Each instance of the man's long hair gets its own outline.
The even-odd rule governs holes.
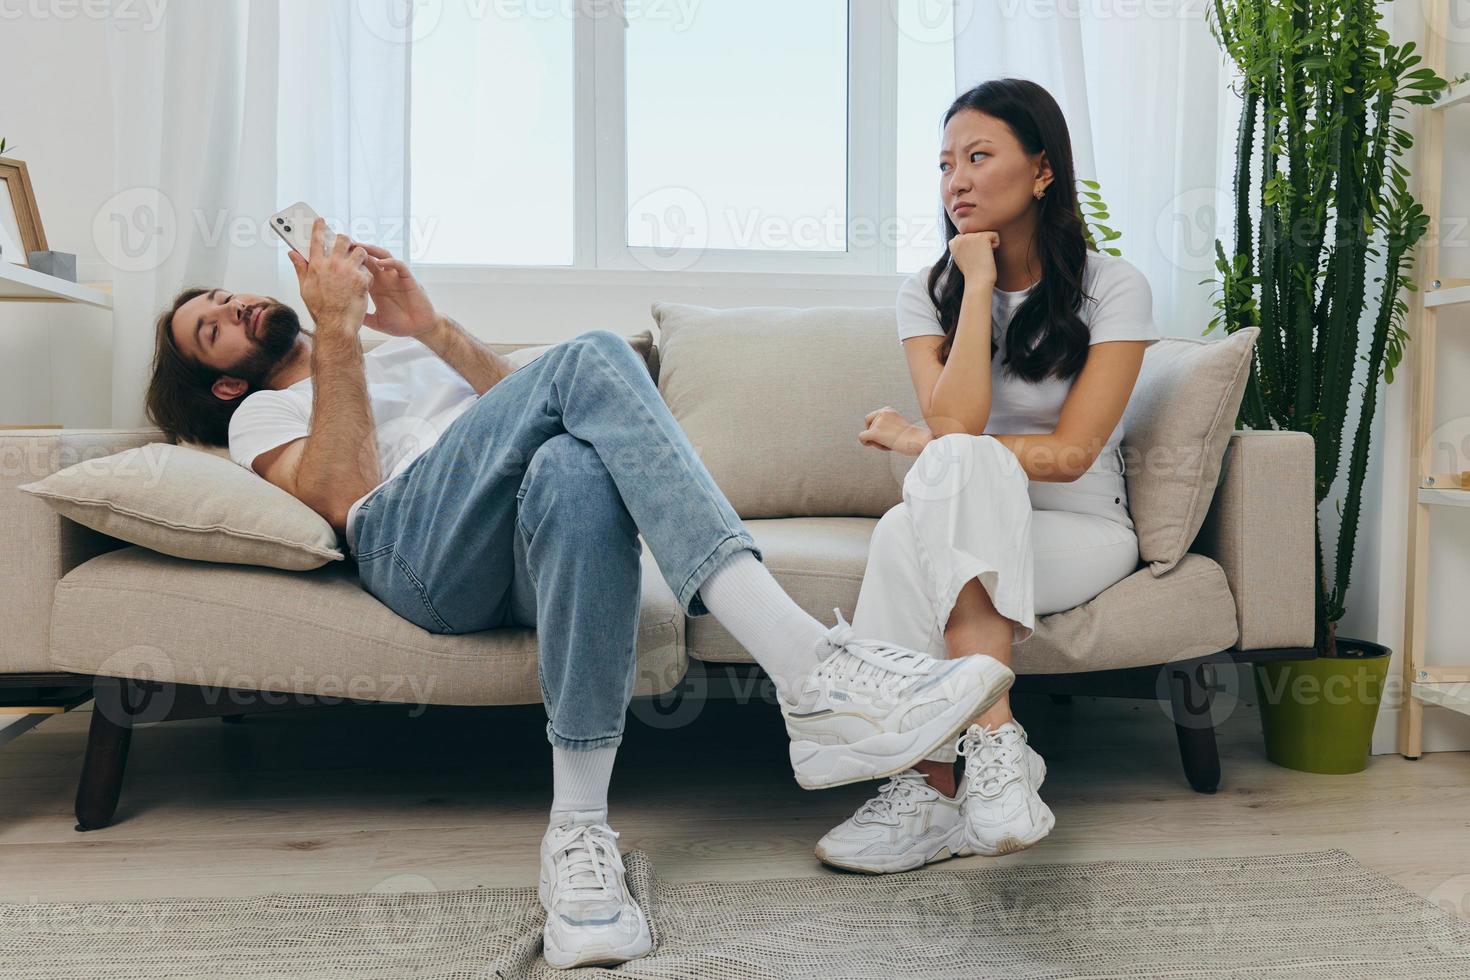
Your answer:
[[[155,351],[145,404],[146,414],[150,421],[178,441],[187,441],[213,446],[227,446],[230,419],[243,398],[223,400],[213,393],[212,386],[221,373],[196,363],[179,350],[171,329],[174,317],[183,305],[210,290],[192,287],[181,291],[155,322]]]

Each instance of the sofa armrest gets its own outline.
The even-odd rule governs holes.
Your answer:
[[[0,526],[5,532],[0,544],[0,674],[49,671],[49,628],[55,583],[72,569],[96,555],[121,547],[124,543],[63,518],[45,502],[16,488],[84,460],[99,458],[167,438],[155,428],[123,430],[0,430]]]
[[[1243,650],[1313,646],[1315,634],[1315,444],[1310,435],[1293,431],[1235,431],[1227,446],[1220,479],[1210,510],[1191,550],[1209,556],[1223,568],[1236,604],[1239,638],[1234,649]]]

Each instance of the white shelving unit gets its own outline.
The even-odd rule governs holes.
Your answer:
[[[1441,95],[1431,107],[1435,110],[1443,110],[1458,105],[1470,102],[1470,83],[1465,83],[1452,87]]]
[[[1436,274],[1440,260],[1439,231],[1426,238],[1420,267],[1429,271],[1412,312],[1416,314],[1417,328],[1409,348],[1413,363],[1413,404],[1411,424],[1410,472],[1416,491],[1411,504],[1403,668],[1404,689],[1409,692],[1400,715],[1399,752],[1409,759],[1422,755],[1423,708],[1426,704],[1470,715],[1470,664],[1429,666],[1427,662],[1429,525],[1433,512],[1448,507],[1470,507],[1470,490],[1430,484],[1435,462],[1421,456],[1434,426],[1435,378],[1435,348],[1438,316],[1441,310],[1470,308],[1470,280],[1447,279]],[[1449,119],[1462,124],[1470,110],[1470,81],[1450,87],[1427,109],[1422,145],[1422,202],[1426,213],[1436,220],[1442,215],[1445,154],[1444,126]],[[1448,0],[1429,0],[1425,10],[1429,26],[1424,54],[1424,65],[1446,76],[1446,37],[1450,28]]]
[[[107,284],[82,285],[44,274],[28,268],[0,261],[0,302],[65,302],[78,303],[106,309],[112,309],[112,297]]]

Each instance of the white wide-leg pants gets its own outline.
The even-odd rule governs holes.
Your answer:
[[[904,479],[903,500],[882,516],[871,539],[869,557],[852,623],[856,633],[946,658],[944,630],[959,592],[973,578],[981,582],[999,613],[1014,621],[1013,643],[1021,643],[1034,632],[1035,616],[1072,609],[1138,569],[1138,541],[1128,512],[1121,457],[1116,451],[1103,454],[1090,470],[1071,484],[1030,481],[1014,454],[993,437],[952,434],[929,443]]]

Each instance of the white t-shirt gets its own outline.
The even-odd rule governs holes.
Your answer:
[[[471,384],[416,338],[393,338],[363,355],[365,372],[383,483],[400,474],[440,436],[478,397]],[[310,377],[281,390],[259,390],[247,396],[232,416],[229,428],[230,457],[249,470],[258,455],[310,434],[313,391]],[[347,521],[349,544],[352,540],[353,520],[364,496],[352,504]]]
[[[1088,251],[1083,277],[1085,299],[1077,315],[1091,330],[1090,344],[1114,341],[1144,341],[1151,345],[1162,338],[1153,320],[1151,288],[1141,272],[1121,257]],[[985,430],[986,434],[1033,434],[1054,432],[1073,380],[1062,381],[1051,377],[1032,383],[1004,372],[1004,338],[1014,312],[1037,286],[1017,291],[994,290],[992,308],[993,337],[1000,348],[992,358],[992,405]],[[919,336],[944,336],[936,308],[928,294],[928,280],[932,266],[913,274],[900,289],[896,304],[899,341]],[[1120,419],[1098,460],[1116,449],[1124,436],[1124,424]]]

